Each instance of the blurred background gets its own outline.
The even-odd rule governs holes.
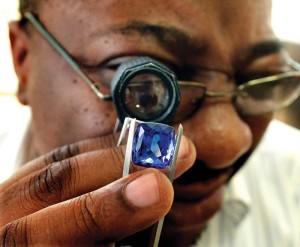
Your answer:
[[[17,7],[18,9],[18,0],[0,0],[0,110],[1,118],[0,122],[2,122],[4,114],[11,114],[15,106],[20,108],[14,97],[14,93],[16,90],[17,80],[15,76],[11,60],[8,37],[8,31],[7,24],[9,20],[16,19],[18,18]],[[278,37],[283,40],[295,61],[300,61],[300,32],[299,28],[300,20],[300,0],[273,0],[273,14],[272,23],[275,31]],[[288,108],[275,113],[277,118],[290,124],[300,129],[300,98],[298,101]]]

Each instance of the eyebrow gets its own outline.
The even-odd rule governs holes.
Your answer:
[[[110,31],[124,35],[130,35],[134,32],[138,33],[141,36],[152,37],[158,41],[160,45],[164,47],[165,49],[170,50],[178,49],[182,47],[188,47],[195,50],[204,50],[207,46],[204,41],[196,41],[193,37],[183,30],[176,27],[164,25],[165,24],[153,24],[141,21],[133,21],[125,25],[115,27]]]
[[[131,36],[130,35],[135,32],[141,36],[150,37],[154,38],[159,44],[167,50],[173,52],[175,51],[183,57],[188,56],[192,51],[192,54],[202,54],[209,46],[209,42],[204,39],[197,39],[189,34],[189,33],[179,28],[172,26],[162,24],[164,23],[154,24],[142,21],[133,21],[122,25],[117,25],[111,28],[108,33],[113,33],[125,35]],[[237,63],[238,67],[240,67],[249,64],[257,59],[271,54],[281,52],[284,48],[282,42],[277,39],[270,39],[264,41],[253,44],[247,47],[241,54],[238,58]]]
[[[277,53],[283,50],[284,46],[281,41],[277,40],[269,40],[261,42],[249,46],[242,54],[240,57],[239,61],[242,61],[243,64],[248,64],[259,58],[275,53]]]

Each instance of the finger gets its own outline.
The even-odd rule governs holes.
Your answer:
[[[56,162],[73,157],[79,154],[108,148],[115,147],[118,139],[118,134],[113,134],[111,135],[107,135],[102,137],[85,140],[80,142],[63,146],[55,149],[49,153],[43,156],[39,157],[34,160],[29,162],[21,167],[10,179],[4,182],[1,186],[3,189],[10,186],[17,181],[32,173],[43,169],[50,164]],[[182,167],[185,171],[189,165],[193,163],[196,157],[196,153],[195,148],[192,142],[186,137],[182,135],[181,141],[180,148],[178,156],[177,165],[178,168],[175,174],[175,178],[182,174]]]
[[[18,220],[2,228],[0,232],[0,242],[5,246],[26,244],[36,246],[55,246],[59,245],[78,246],[86,246],[109,243],[118,240],[143,229],[153,224],[160,218],[166,214],[170,208],[173,198],[173,190],[171,184],[165,175],[154,169],[146,169],[119,180],[107,186],[100,189],[68,201],[64,203],[57,204]]]
[[[78,155],[58,162],[53,163],[44,168],[17,181],[10,186],[4,189],[0,188],[0,221],[6,223],[35,212],[49,206],[100,188],[120,178],[122,173],[122,163],[124,158],[124,154],[122,148],[110,148]]]
[[[37,158],[29,162],[21,167],[16,174],[13,175],[9,181],[3,183],[3,186],[9,186],[16,181],[28,175],[29,174],[44,168],[48,165],[52,163],[76,156],[76,155],[92,151],[99,150],[116,146],[118,138],[118,134],[112,134],[96,138],[84,140],[79,142],[59,147],[53,150],[47,154]]]
[[[1,190],[0,197],[0,217],[2,223],[7,223],[16,219],[27,215],[51,205],[64,201],[102,187],[118,179],[122,176],[123,164],[125,147],[119,148],[115,147],[78,155],[49,165],[45,168],[17,181],[9,187]],[[179,157],[175,177],[177,177],[186,171],[194,163],[195,151],[190,140],[182,138],[182,151]],[[131,168],[131,173],[144,169],[133,165]]]

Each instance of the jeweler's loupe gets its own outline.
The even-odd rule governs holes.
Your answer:
[[[118,116],[122,123],[126,117],[136,118],[142,121],[153,122],[167,122],[172,116],[175,113],[180,102],[180,93],[178,84],[174,72],[159,62],[148,57],[139,57],[139,58],[122,63],[116,72],[116,74],[111,83],[112,96]]]

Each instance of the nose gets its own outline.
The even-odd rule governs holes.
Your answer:
[[[240,118],[231,102],[223,100],[207,100],[202,106],[189,120],[184,123],[184,134],[190,137],[196,147],[197,155],[197,159],[206,163],[210,168],[217,169],[225,168],[231,165],[241,156],[248,151],[252,144],[252,134],[249,126]]]

